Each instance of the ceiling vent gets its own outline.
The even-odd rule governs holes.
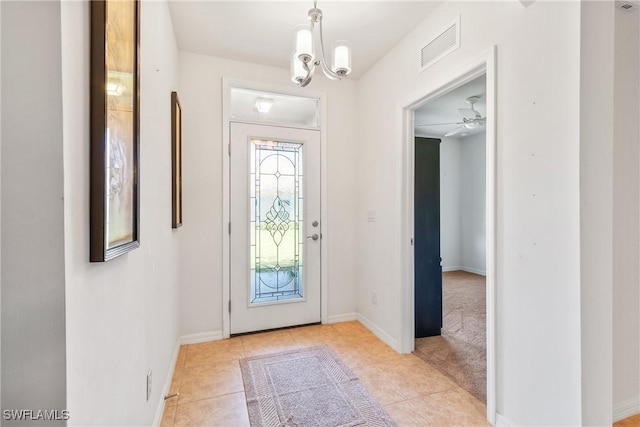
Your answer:
[[[460,15],[455,20],[448,25],[445,29],[425,44],[420,50],[420,71],[423,71],[430,66],[442,59],[460,46]]]

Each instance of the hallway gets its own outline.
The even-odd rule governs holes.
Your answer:
[[[329,345],[357,376],[399,425],[487,425],[484,405],[445,376],[415,356],[398,354],[356,321],[326,325],[316,325],[241,336],[225,340],[181,346],[170,391],[180,395],[167,400],[161,425],[166,426],[245,426],[249,425],[239,360],[245,357],[319,345]]]

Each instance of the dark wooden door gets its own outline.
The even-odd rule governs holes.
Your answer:
[[[442,324],[442,275],[440,247],[440,187],[439,156],[440,140],[431,138],[415,138],[415,172],[414,195],[414,258],[415,262],[414,277],[415,289],[414,293],[415,301],[415,338],[440,335]]]

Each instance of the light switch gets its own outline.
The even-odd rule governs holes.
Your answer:
[[[372,209],[368,209],[367,212],[367,222],[376,222],[376,211]]]

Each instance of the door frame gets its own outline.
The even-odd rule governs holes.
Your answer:
[[[482,75],[486,75],[486,200],[486,309],[487,355],[487,420],[495,425],[496,421],[496,250],[496,194],[497,190],[496,151],[496,94],[497,48],[493,45],[489,50],[472,61],[446,74],[444,78],[431,82],[427,86],[418,88],[400,104],[403,130],[401,196],[402,194],[401,239],[401,300],[400,323],[401,327],[400,352],[407,353],[414,350],[415,329],[414,320],[414,248],[412,244],[414,229],[414,156],[415,134],[414,130],[415,110],[429,101]]]
[[[222,82],[222,190],[223,195],[221,232],[222,236],[222,297],[220,305],[222,313],[222,338],[230,338],[230,314],[229,310],[230,298],[230,237],[229,233],[230,215],[230,148],[231,105],[230,94],[231,88],[238,88],[254,90],[319,99],[319,127],[287,126],[302,129],[320,130],[320,148],[321,154],[320,163],[320,183],[321,187],[320,202],[321,207],[320,218],[322,233],[320,253],[321,252],[320,268],[321,322],[326,323],[328,319],[328,259],[327,252],[329,233],[327,209],[327,120],[326,93],[321,91],[314,91],[301,88],[223,77]],[[234,120],[235,122],[284,127],[279,125],[257,122]]]

